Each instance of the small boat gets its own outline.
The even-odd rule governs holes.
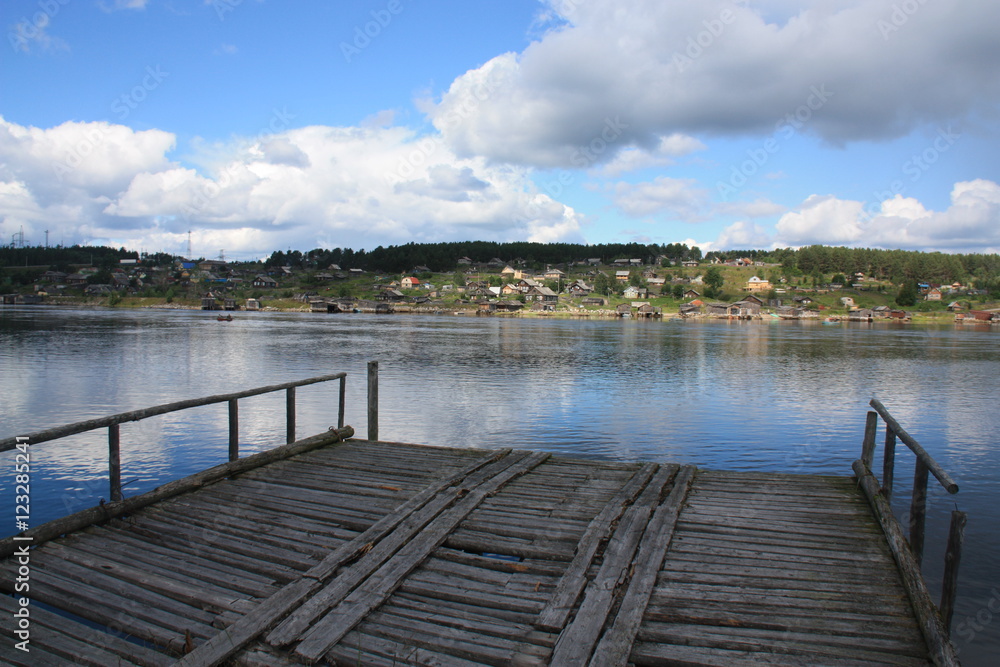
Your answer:
[[[228,315],[224,316],[220,315],[216,317],[218,321],[232,321],[233,319],[232,315]]]
[[[839,324],[840,320],[832,317],[826,317],[828,318],[824,319],[822,323],[825,325]]]

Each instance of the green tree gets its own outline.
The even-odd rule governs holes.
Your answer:
[[[600,294],[609,295],[615,288],[615,281],[607,274],[603,272],[598,272],[595,278],[594,291]]]
[[[717,293],[722,287],[724,283],[724,278],[721,269],[714,266],[708,269],[703,279],[705,285]]]
[[[916,304],[918,296],[916,285],[911,281],[905,281],[898,292],[895,300],[898,306],[909,307]]]

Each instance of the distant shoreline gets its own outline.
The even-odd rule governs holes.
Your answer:
[[[703,314],[683,315],[677,312],[666,312],[656,317],[622,317],[613,311],[605,309],[583,310],[537,311],[524,310],[513,312],[482,313],[475,307],[457,307],[453,305],[432,307],[402,305],[395,308],[391,314],[398,315],[416,314],[461,317],[488,317],[534,319],[658,319],[666,321],[730,321],[736,318]],[[62,307],[86,309],[121,310],[177,310],[202,311],[201,306],[191,303],[166,302],[163,298],[137,297],[127,297],[115,306],[108,305],[106,298],[68,297],[50,297],[45,303],[21,307]],[[905,321],[886,318],[875,319],[868,324],[890,323],[895,324],[923,324],[995,327],[999,322],[967,321],[956,320],[954,314],[949,312],[921,313],[916,311]],[[772,317],[769,312],[764,312],[759,316],[738,321],[774,322],[781,321],[810,322],[820,324],[828,318],[839,323],[852,322],[846,314],[822,314],[815,317],[799,318]],[[247,311],[243,309],[232,311],[218,310],[205,312],[251,315],[255,312],[312,313],[308,305],[294,306],[284,303],[280,306],[264,306],[258,311]],[[332,315],[350,316],[350,312]],[[326,314],[314,313],[319,317]]]

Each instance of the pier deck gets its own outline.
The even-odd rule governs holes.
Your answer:
[[[40,543],[31,550],[31,653],[0,646],[0,662],[18,665],[209,665],[216,664],[511,665],[761,665],[929,665],[927,647],[887,542],[856,482],[850,478],[697,470],[686,466],[582,460],[526,451],[435,448],[396,443],[350,440],[324,445]],[[1,596],[4,633],[11,636],[15,598]],[[2,561],[4,593],[12,593],[17,558]]]

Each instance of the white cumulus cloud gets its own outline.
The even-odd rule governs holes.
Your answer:
[[[520,53],[503,53],[455,80],[436,105],[427,105],[429,116],[458,155],[478,155],[496,161],[548,167],[594,166],[633,148],[653,154],[663,137],[677,135],[719,136],[770,135],[783,120],[833,143],[899,137],[926,123],[940,123],[993,111],[1000,97],[1000,80],[995,73],[1000,51],[994,28],[1000,23],[1000,4],[990,0],[938,0],[915,3],[909,13],[884,0],[825,1],[749,3],[714,0],[698,3],[666,2],[662,0],[549,0],[543,13],[551,28]],[[636,153],[611,169],[622,169],[645,153]]]
[[[140,132],[108,123],[65,123],[51,129],[25,127],[0,119],[0,230],[9,236],[25,226],[26,235],[37,237],[45,228],[65,243],[105,242],[178,252],[184,246],[188,229],[213,248],[226,248],[228,254],[262,254],[278,247],[364,247],[412,241],[482,240],[582,241],[580,214],[536,190],[525,169],[489,164],[481,158],[459,158],[435,135],[422,136],[401,127],[304,127],[203,148],[206,154],[191,159],[204,166],[198,170],[171,159],[176,137],[158,130]]]

